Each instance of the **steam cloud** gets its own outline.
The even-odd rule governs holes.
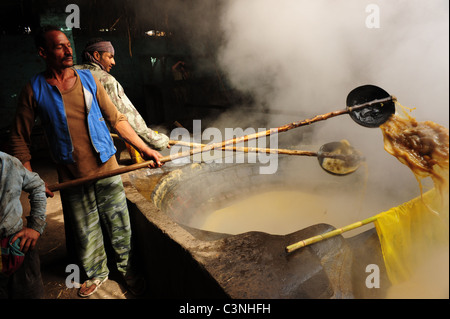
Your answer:
[[[224,3],[221,21],[224,41],[218,55],[220,64],[232,85],[245,92],[251,92],[257,103],[268,106],[272,113],[289,114],[287,122],[275,117],[270,124],[276,126],[344,108],[347,94],[353,89],[361,85],[370,84],[376,85],[396,96],[402,105],[417,109],[410,114],[420,121],[431,120],[448,128],[449,102],[448,26],[449,3],[445,0],[362,1],[358,0],[249,0],[243,1],[231,0]],[[361,127],[346,115],[314,124],[313,143],[318,145],[335,140],[346,139],[365,154],[371,174],[369,184],[375,189],[395,192],[400,203],[413,197],[411,190],[419,194],[419,188],[410,170],[384,151],[381,130]],[[372,12],[366,12],[366,6],[373,4],[379,7],[380,28],[368,28],[365,21]]]
[[[431,120],[448,128],[449,108],[449,2],[445,0],[248,0],[195,1],[186,3],[175,0],[154,1],[152,6],[141,0],[138,15],[145,21],[151,13],[157,12],[164,23],[166,15],[170,17],[168,26],[185,35],[187,40],[183,45],[189,45],[199,65],[206,69],[212,65],[205,57],[217,56],[217,64],[232,87],[252,96],[256,105],[264,108],[264,112],[258,112],[239,105],[221,116],[210,127],[270,128],[344,108],[347,94],[356,87],[367,84],[377,85],[396,97],[401,104],[416,109],[410,114],[419,121]],[[343,115],[332,119],[280,134],[279,148],[301,147],[305,144],[318,146],[331,141],[346,139],[365,155],[369,171],[369,187],[376,191],[395,195],[394,201],[385,203],[386,210],[421,194],[414,176],[407,167],[385,152],[381,130],[365,128],[352,121],[349,116]],[[368,28],[365,21],[372,14],[365,9],[372,4],[379,8],[380,28]],[[299,159],[299,166],[306,161]],[[312,134],[302,134],[311,130]]]
[[[362,84],[371,83],[384,88],[390,93],[396,95],[403,104],[417,107],[416,117],[424,118],[448,125],[448,1],[442,0],[423,1],[419,0],[398,1],[322,0],[315,1],[307,0],[256,0],[242,1],[230,0],[224,10],[221,22],[225,36],[225,42],[220,53],[220,61],[232,82],[239,88],[253,92],[262,101],[276,109],[321,112],[325,112],[344,104],[346,94],[353,88]],[[366,7],[373,3],[380,7],[380,28],[370,30],[365,23],[367,16]]]

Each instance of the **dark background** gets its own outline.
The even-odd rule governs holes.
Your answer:
[[[91,38],[100,37],[114,44],[116,65],[111,72],[122,85],[127,95],[144,118],[149,126],[172,128],[175,120],[189,128],[193,118],[207,120],[236,105],[246,97],[241,93],[231,89],[216,64],[216,52],[220,44],[221,34],[217,27],[220,2],[216,0],[174,1],[140,0],[136,1],[116,0],[98,0],[94,1],[78,0],[61,1],[43,0],[1,0],[0,5],[0,55],[1,59],[0,112],[0,130],[3,149],[14,114],[21,89],[33,75],[44,70],[45,66],[34,45],[34,33],[40,26],[49,24],[59,26],[70,40],[74,49],[74,64],[81,64],[81,54],[86,43]],[[66,20],[74,11],[65,11],[69,4],[76,4],[80,10],[80,28],[67,29]],[[175,81],[170,68],[178,61],[185,62],[190,75],[188,79]],[[152,30],[165,36],[149,36],[145,33]]]

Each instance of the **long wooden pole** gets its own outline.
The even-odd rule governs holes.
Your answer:
[[[248,153],[252,152],[256,152],[272,154],[298,155],[301,156],[311,156],[313,157],[318,155],[318,153],[313,151],[296,150],[286,149],[261,148],[253,147],[242,147],[226,146],[221,148],[222,150]],[[206,144],[195,143],[180,141],[170,140],[169,143],[171,145],[177,145],[193,147],[204,147],[208,145]]]
[[[329,238],[334,237],[343,233],[363,226],[376,221],[377,216],[373,216],[361,221],[359,221],[354,223],[329,232],[311,237],[290,245],[286,247],[286,253],[290,253],[296,250],[304,247],[321,241]]]
[[[152,160],[142,162],[130,165],[106,172],[69,181],[48,186],[48,187],[52,192],[83,184],[89,182],[122,174],[144,168],[148,168],[150,164],[155,162]],[[238,147],[223,147],[223,149],[228,149],[236,151],[251,152],[260,152],[262,151],[270,153],[275,153],[291,155],[317,156],[317,152],[296,150],[260,148]],[[165,156],[160,159],[160,163],[164,163],[179,158],[188,156],[205,150],[201,147],[190,151],[189,151],[173,155]],[[188,143],[180,141],[179,143],[173,143],[176,141],[172,141],[172,145],[177,144],[188,146],[187,144],[197,144],[195,143]]]
[[[301,150],[281,149],[266,148],[248,147],[242,147],[226,146],[221,148],[221,150],[227,150],[237,152],[253,153],[252,152],[258,153],[277,154],[290,155],[303,156],[318,157],[338,159],[344,160],[348,160],[350,156],[341,154],[323,153],[319,154],[318,152]],[[178,145],[194,147],[206,146],[208,144],[193,143],[189,142],[169,140],[169,145]]]
[[[189,156],[202,152],[207,152],[213,149],[221,148],[231,144],[236,144],[261,137],[268,136],[274,134],[288,131],[292,129],[311,124],[315,122],[326,120],[333,117],[349,113],[354,110],[370,106],[376,104],[390,101],[394,98],[391,96],[388,98],[375,100],[346,109],[331,112],[316,116],[313,118],[290,123],[282,126],[264,131],[235,138],[216,143],[208,144],[207,146],[195,148],[191,150],[163,157],[159,160],[162,163]],[[138,163],[100,174],[93,175],[78,179],[62,183],[51,185],[48,187],[52,192],[66,188],[84,184],[84,183],[126,173],[135,170],[147,167],[154,162],[151,160],[140,163]]]

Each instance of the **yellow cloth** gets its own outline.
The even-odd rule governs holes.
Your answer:
[[[137,150],[131,145],[125,142],[125,144],[130,155],[131,159],[133,163],[140,163],[145,161],[141,156],[138,150]]]
[[[448,206],[448,192],[442,196],[434,187],[433,189],[423,194],[423,198],[420,196],[397,207],[392,208],[385,212],[378,214],[375,225],[380,241],[388,276],[392,284],[397,284],[409,279],[414,272],[416,266],[428,256],[427,253],[436,248],[448,246],[449,241]],[[433,213],[430,208],[436,212]]]

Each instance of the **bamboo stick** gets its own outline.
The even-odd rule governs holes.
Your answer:
[[[359,221],[354,223],[329,232],[311,237],[290,245],[286,247],[286,253],[290,253],[296,250],[304,247],[321,241],[329,238],[334,237],[343,233],[363,226],[376,221],[377,216],[373,216],[361,221]]]
[[[319,152],[298,150],[284,149],[260,148],[252,147],[242,147],[226,146],[221,148],[221,150],[226,150],[238,152],[246,152],[244,153],[256,152],[272,154],[278,154],[291,155],[304,156],[319,157]],[[181,141],[169,140],[169,145],[180,145],[184,146],[197,147],[206,146],[207,144],[194,143]],[[324,158],[329,158],[340,159],[344,161],[348,160],[352,156],[342,154],[322,153],[320,156]]]
[[[260,148],[254,147],[243,147],[225,146],[220,149],[225,150],[239,152],[247,152],[245,153],[253,152],[257,152],[275,154],[297,155],[302,156],[318,156],[317,152],[309,151],[298,150],[284,149]],[[178,145],[194,147],[203,147],[208,145],[206,144],[195,143],[180,141],[170,140],[169,143],[171,145]]]

